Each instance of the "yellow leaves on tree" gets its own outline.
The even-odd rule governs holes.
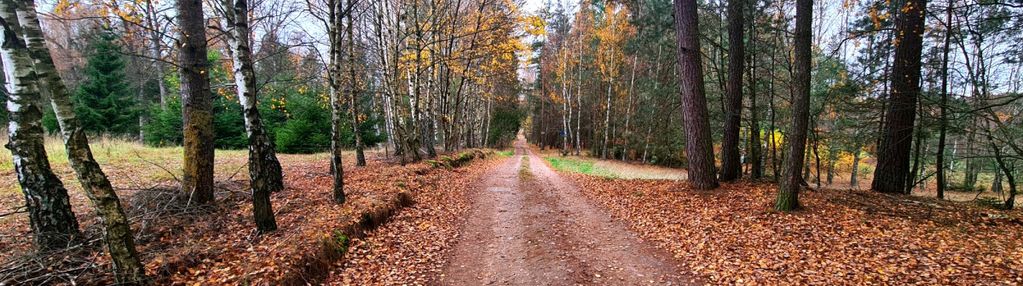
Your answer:
[[[546,35],[546,24],[542,18],[536,15],[530,15],[528,16],[522,17],[521,21],[522,21],[524,31],[527,35],[538,36]]]
[[[608,3],[605,7],[602,23],[599,24],[595,32],[595,36],[599,43],[597,47],[597,62],[598,68],[603,78],[609,82],[613,82],[616,77],[620,74],[620,67],[624,57],[624,43],[635,34],[635,28],[628,23],[629,11],[626,6],[615,3]]]

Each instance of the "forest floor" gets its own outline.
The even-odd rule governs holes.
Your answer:
[[[763,183],[726,183],[714,191],[690,190],[684,182],[668,180],[627,180],[565,172],[581,189],[587,198],[597,202],[641,237],[672,253],[691,274],[703,278],[712,284],[751,284],[760,285],[801,284],[835,285],[852,284],[900,284],[1017,285],[1023,283],[1023,243],[1019,238],[1023,228],[1020,212],[995,210],[972,203],[943,201],[912,196],[889,196],[866,191],[826,190],[804,192],[800,198],[804,208],[791,214],[771,211],[776,192],[774,185]]]
[[[422,202],[427,207],[439,200],[455,199],[448,195],[462,193],[498,159],[473,160],[468,167],[444,168],[426,162],[401,166],[377,153],[369,153],[368,167],[356,167],[351,153],[344,156],[347,202],[340,206],[332,202],[328,158],[326,154],[278,155],[284,170],[286,190],[271,195],[279,230],[257,236],[251,221],[251,204],[247,189],[246,151],[216,151],[217,203],[211,207],[188,207],[176,189],[181,159],[181,148],[154,148],[119,140],[97,140],[93,147],[99,161],[117,189],[136,232],[136,243],[149,275],[162,285],[212,285],[233,284],[264,285],[320,283],[335,269],[343,271],[346,265],[359,266],[340,258],[350,246],[357,251],[365,248],[360,238],[363,230],[371,235],[376,225],[389,220],[422,222],[432,219],[453,219],[454,214],[444,216],[416,206]],[[63,253],[40,255],[32,253],[30,232],[27,216],[22,209],[24,203],[8,158],[0,159],[0,205],[0,245],[0,284],[110,284],[109,258],[102,249],[100,227],[90,204],[83,194],[63,156],[59,141],[47,145],[55,172],[63,179],[88,243]],[[439,237],[453,237],[452,230],[418,224],[422,230],[437,232],[437,236],[421,238],[410,252],[427,255],[445,246]],[[41,260],[58,261],[45,268],[36,267]],[[422,280],[436,275],[426,269],[419,276]],[[422,268],[432,260],[416,260]],[[373,271],[372,276],[386,277],[385,273]],[[399,203],[407,197],[411,206]],[[357,234],[347,234],[351,229],[359,229]],[[437,217],[422,218],[423,212]],[[401,267],[405,272],[419,269]],[[401,223],[388,223],[384,229]]]

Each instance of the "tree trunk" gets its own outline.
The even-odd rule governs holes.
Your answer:
[[[250,31],[248,16],[249,7],[246,0],[224,0],[223,4],[226,14],[227,27],[232,30],[226,36],[233,63],[233,71],[238,98],[242,106],[246,131],[249,141],[248,165],[250,178],[250,185],[253,201],[253,210],[254,218],[257,228],[261,232],[267,232],[276,230],[277,226],[271,204],[270,194],[283,189],[282,169],[275,153],[275,148],[263,126],[258,108],[255,77],[251,46],[249,45]]]
[[[104,226],[104,237],[114,266],[115,278],[117,282],[126,284],[143,283],[147,281],[145,270],[138,257],[129,221],[125,215],[119,199],[111,184],[92,155],[86,134],[76,116],[69,92],[59,76],[45,41],[36,12],[36,7],[34,1],[26,1],[18,7],[18,19],[24,29],[24,34],[28,50],[33,60],[33,67],[38,78],[37,84],[41,93],[49,98],[61,129],[69,162],[74,170],[87,196],[93,203],[100,219]]]
[[[728,23],[729,48],[728,65],[728,78],[726,84],[725,124],[722,145],[722,162],[720,178],[723,181],[733,181],[741,178],[741,163],[739,150],[740,128],[742,105],[742,84],[745,60],[743,38],[744,21],[743,16],[744,0],[729,0],[727,13]]]
[[[361,92],[360,86],[357,75],[355,54],[354,27],[351,13],[347,14],[347,25],[346,30],[348,45],[348,60],[350,75],[350,97],[349,99],[351,111],[352,123],[356,155],[356,166],[366,166],[366,161],[364,151],[364,144],[361,132],[361,124],[358,97]],[[350,7],[354,5],[353,0],[347,0],[347,5]]]
[[[560,135],[562,140],[562,148],[561,155],[564,156],[568,154],[568,144],[571,131],[570,124],[571,116],[570,102],[571,100],[569,94],[569,83],[566,79],[569,77],[566,69],[567,65],[567,52],[562,52],[561,63],[560,65],[562,78],[561,79],[560,87],[562,95],[562,106],[563,110],[562,115],[562,131]]]
[[[923,126],[916,126],[914,131],[915,133],[914,138],[912,166],[910,170],[910,174],[907,178],[906,185],[904,192],[907,195],[912,193],[912,190],[916,184],[917,177],[919,176],[919,172],[921,161],[922,144],[924,137],[922,130]],[[917,102],[918,113],[924,114],[923,113],[922,101],[921,103],[919,99]],[[919,125],[923,122],[918,122]]]
[[[816,127],[817,125],[817,116],[814,116],[815,119],[811,121],[812,123],[809,128],[813,135],[813,150],[812,150],[815,161],[814,160],[816,187],[819,189],[821,186],[821,168],[820,143],[820,139],[819,134]]]
[[[757,85],[756,70],[756,60],[752,54],[755,54],[755,49],[756,37],[756,30],[753,24],[754,21],[750,21],[751,41],[751,55],[748,56],[750,65],[749,81],[750,97],[750,136],[749,140],[750,174],[751,179],[758,180],[762,178],[764,170],[763,163],[763,157],[758,108],[756,90]]]
[[[210,88],[209,65],[207,58],[207,43],[202,1],[198,0],[179,0],[177,4],[181,46],[179,51],[180,87],[183,113],[184,169],[182,188],[190,196],[189,201],[201,204],[213,203],[214,199],[214,162],[213,99]]]
[[[150,50],[152,63],[156,71],[156,79],[159,90],[159,97],[161,110],[166,110],[168,101],[168,90],[165,79],[165,69],[164,64],[161,60],[162,56],[162,44],[161,40],[162,34],[162,28],[158,23],[159,16],[156,7],[153,2],[155,0],[145,0],[144,3],[146,24],[149,26],[144,28],[149,31]]]
[[[604,127],[601,157],[606,160],[608,156],[608,138],[610,126],[610,120],[612,98],[612,94],[614,82],[614,78],[612,75],[608,81],[606,101],[605,118],[604,123]],[[611,56],[610,62],[611,70],[615,64],[615,60],[613,54]]]
[[[924,29],[924,11],[926,0],[907,0],[900,10],[904,13],[896,19],[896,33],[901,36],[896,46],[891,95],[882,139],[878,152],[878,162],[872,185],[874,191],[885,193],[898,193],[903,192],[909,171],[909,167],[914,124],[916,113],[916,102],[920,89],[919,85],[921,66],[922,34]]]
[[[675,24],[677,35],[677,54],[679,66],[679,82],[686,138],[686,152],[688,159],[688,181],[695,189],[713,189],[719,187],[715,172],[714,160],[706,99],[704,92],[704,85],[699,41],[698,14],[696,0],[674,0]]]
[[[23,34],[17,20],[16,3],[6,0],[0,2],[0,23],[3,27],[3,37],[0,46],[0,60],[4,68],[7,97],[7,108],[9,119],[8,131],[9,141],[5,146],[11,151],[14,169],[23,192],[36,247],[42,251],[56,250],[64,248],[80,239],[79,225],[71,208],[67,191],[63,184],[50,168],[43,140],[44,132],[41,122],[42,110],[38,104],[41,98],[36,86],[36,75],[33,71],[33,61],[22,38]]]
[[[995,145],[994,141],[989,131],[987,138],[994,153],[996,162],[999,168],[1003,173],[1009,185],[1009,195],[1002,206],[1009,211],[1014,208],[1015,198],[1017,190],[1013,169],[1008,167],[1001,153],[1001,147]]]
[[[582,37],[578,37],[578,45],[580,49],[578,52],[578,61],[579,63],[576,72],[577,77],[576,84],[576,93],[577,109],[578,109],[576,121],[576,134],[575,138],[576,142],[575,151],[575,156],[580,156],[581,152],[581,132],[582,110],[583,107],[582,102],[582,82],[583,60],[584,46],[582,41]]]
[[[961,186],[969,190],[975,189],[977,178],[977,164],[978,158],[970,158],[977,155],[977,149],[975,137],[976,131],[967,131],[968,133],[967,140],[965,148],[966,156],[962,157],[965,162],[965,172]],[[975,116],[971,124],[972,129],[976,130],[978,128]],[[975,93],[975,96],[979,98],[980,94]],[[976,85],[977,81],[973,81]]]
[[[946,8],[945,31],[943,46],[943,52],[941,72],[942,80],[942,87],[940,105],[939,138],[935,165],[937,185],[937,197],[944,200],[944,193],[946,186],[946,179],[944,165],[945,150],[948,122],[947,108],[949,95],[948,88],[948,80],[949,76],[948,72],[949,56],[952,28],[951,22],[952,20],[953,4],[950,0]]]
[[[853,152],[853,157],[852,168],[850,178],[850,184],[851,188],[859,190],[858,178],[858,174],[860,158],[860,153],[861,151],[858,146]]]
[[[995,172],[995,176],[993,180],[990,188],[993,193],[998,194],[1002,194],[1003,190],[1003,186],[1002,184],[1003,178],[1003,174],[1000,170]]]
[[[630,86],[628,96],[628,100],[625,113],[625,122],[623,134],[622,153],[621,160],[625,161],[627,158],[629,147],[631,133],[630,128],[634,98],[635,79],[638,60],[638,55],[634,55],[633,60],[633,64],[630,79]]]
[[[775,207],[779,211],[789,211],[799,208],[798,193],[801,187],[802,179],[799,173],[802,168],[806,144],[809,115],[809,108],[811,57],[811,47],[812,33],[811,29],[813,0],[797,0],[794,49],[794,59],[795,71],[793,77],[794,93],[792,97],[792,109],[793,119],[788,140],[788,157],[785,161],[783,181],[779,185],[779,191]]]
[[[774,181],[779,183],[779,163],[776,133],[777,129],[775,102],[775,76],[776,56],[777,52],[775,48],[771,55],[771,68],[768,70],[770,79],[769,83],[769,108],[770,114],[769,123],[770,127],[769,129],[770,135],[769,139],[770,143],[772,176]]]
[[[342,40],[342,22],[345,14],[342,0],[328,0],[329,26],[328,36],[330,45],[329,50],[330,95],[331,115],[331,144],[330,148],[331,158],[330,162],[331,167],[333,198],[336,203],[343,204],[346,200],[344,189],[342,150],[343,105],[341,95],[342,90],[341,71],[341,63],[343,59],[341,48]]]
[[[830,186],[833,184],[835,172],[834,173],[835,169],[836,159],[838,159],[831,156],[829,151],[829,156],[827,159],[826,181],[826,185]]]

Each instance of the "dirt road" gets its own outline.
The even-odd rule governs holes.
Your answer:
[[[527,148],[523,139],[515,143],[516,153],[493,171],[481,185],[471,211],[443,275],[436,282],[442,285],[695,285],[681,274],[678,267],[668,255],[646,244],[601,210],[590,204],[573,184],[563,179]]]

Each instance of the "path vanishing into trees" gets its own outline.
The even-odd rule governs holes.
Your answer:
[[[638,285],[642,284],[673,285],[695,284],[681,274],[680,268],[669,255],[647,244],[603,211],[586,200],[575,185],[561,177],[529,149],[521,136],[515,143],[515,154],[493,170],[480,184],[474,203],[443,275],[438,281],[443,285],[563,285],[596,284]]]

